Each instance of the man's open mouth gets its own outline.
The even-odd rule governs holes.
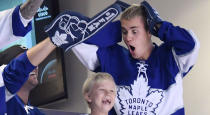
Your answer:
[[[136,50],[135,49],[135,47],[130,45],[129,46],[132,51]]]

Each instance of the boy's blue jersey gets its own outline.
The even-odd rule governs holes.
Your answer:
[[[163,23],[158,33],[159,37],[164,43],[159,46],[154,44],[154,48],[150,56],[147,60],[137,60],[132,57],[127,49],[117,44],[106,47],[99,47],[97,54],[100,63],[100,67],[99,71],[106,72],[110,73],[114,78],[117,85],[117,93],[116,102],[113,110],[109,114],[117,113],[119,115],[180,115],[184,115],[183,92],[182,82],[182,78],[187,74],[194,64],[198,54],[199,43],[193,33],[182,28],[173,26],[170,22],[164,22]]]
[[[29,105],[24,105],[23,101],[16,95],[14,97],[7,102],[7,115],[45,115],[39,111],[36,107],[31,106],[28,104]]]
[[[26,35],[32,28],[31,23],[30,23],[25,27],[23,23],[19,14],[20,12],[19,13],[20,6],[17,6],[16,8],[3,11],[0,12],[0,48],[2,48],[12,42]],[[21,86],[25,81],[26,78],[19,77],[20,74],[20,77],[23,73],[25,77],[26,71],[32,68],[30,67],[28,68],[22,68],[22,64],[20,66],[19,64],[21,63],[17,62],[13,62],[6,70],[8,72],[4,72],[5,75],[2,74],[4,70],[4,67],[1,67],[0,74],[0,115],[5,115],[6,113],[6,103],[5,103],[7,99],[5,95],[6,95],[8,91],[5,89],[8,89],[10,93],[14,94]],[[12,76],[8,77],[9,73]],[[18,69],[16,72],[16,68],[18,68]],[[21,67],[22,69],[20,72]]]

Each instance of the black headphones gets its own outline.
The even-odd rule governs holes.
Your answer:
[[[8,64],[11,60],[15,58],[20,54],[28,50],[29,49],[21,45],[15,45],[13,46],[12,46],[1,52],[0,53],[0,66],[4,64]]]

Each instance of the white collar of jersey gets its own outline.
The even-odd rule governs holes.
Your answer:
[[[3,76],[2,75],[3,71],[6,66],[7,65],[4,65],[0,66],[0,87],[3,87],[4,85]]]

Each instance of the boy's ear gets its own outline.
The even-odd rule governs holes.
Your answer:
[[[85,100],[89,103],[92,101],[89,95],[89,93],[85,93],[84,96]]]

